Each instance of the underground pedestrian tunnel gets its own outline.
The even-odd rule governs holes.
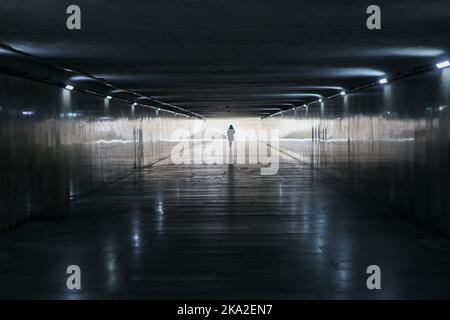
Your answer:
[[[442,1],[378,2],[383,11],[383,29],[374,31],[365,28],[366,8],[356,0],[330,6],[326,1],[192,1],[135,3],[116,0],[107,2],[77,1],[82,11],[82,30],[67,31],[65,3],[26,1],[19,9],[10,0],[0,3],[0,299],[242,299],[391,299],[450,298],[450,112],[449,26],[450,4]],[[367,289],[367,267],[375,265],[381,269],[381,289]],[[67,267],[75,265],[81,270],[81,289],[67,287]],[[228,148],[227,131],[231,124],[236,132],[232,146]]]

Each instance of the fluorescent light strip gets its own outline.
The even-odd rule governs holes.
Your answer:
[[[67,85],[66,84],[65,89],[69,90],[73,90],[75,88],[71,85]]]
[[[441,62],[435,64],[435,65],[438,69],[442,69],[448,67],[450,67],[450,60],[446,60]],[[381,78],[383,79],[379,79],[378,82],[380,84],[386,84],[389,82],[388,78]],[[344,96],[347,94],[344,90],[340,92],[341,97],[342,96]],[[280,113],[282,113],[283,112],[278,112],[267,116],[270,117],[271,117]],[[315,101],[321,103],[323,102],[323,99],[319,99]],[[308,107],[308,104],[304,104],[303,107]],[[440,107],[439,110],[441,111],[445,109]],[[328,98],[331,98],[337,96],[337,95],[333,96]],[[361,89],[359,88],[355,89],[357,90]],[[428,67],[427,67],[428,69],[430,68]]]
[[[440,69],[450,66],[450,61],[448,60],[441,62],[436,64],[436,67]]]

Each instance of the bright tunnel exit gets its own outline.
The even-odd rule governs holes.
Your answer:
[[[172,150],[171,155],[172,164],[179,165],[193,164],[216,165],[226,164],[249,165],[260,166],[261,175],[273,175],[277,173],[279,168],[279,155],[278,151],[279,141],[279,132],[277,128],[267,129],[261,127],[261,118],[252,117],[250,118],[237,118],[209,119],[205,120],[201,130],[198,130],[193,134],[184,129],[177,129],[172,133],[171,141],[179,141]]]

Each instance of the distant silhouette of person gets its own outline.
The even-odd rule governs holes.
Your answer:
[[[230,149],[232,148],[232,144],[234,140],[235,131],[233,127],[233,125],[230,125],[228,130],[227,131],[227,138],[229,143],[229,147]]]

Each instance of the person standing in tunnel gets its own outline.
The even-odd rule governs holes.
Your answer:
[[[232,144],[234,140],[235,131],[233,127],[233,125],[230,125],[228,130],[227,131],[227,138],[229,143],[229,147],[230,149],[232,148]]]

